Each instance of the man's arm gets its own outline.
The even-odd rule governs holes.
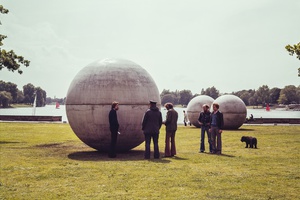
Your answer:
[[[162,115],[160,111],[159,120],[159,127],[163,126],[162,125]]]
[[[201,125],[203,125],[202,121],[201,123],[202,119],[202,114],[201,112],[198,119],[198,123]]]
[[[223,113],[220,113],[220,127],[221,125],[220,129],[223,129],[224,126]]]
[[[172,113],[169,111],[168,110],[165,123],[166,125],[171,123],[172,117]]]
[[[147,111],[144,115],[142,122],[142,130],[144,130],[147,122]]]

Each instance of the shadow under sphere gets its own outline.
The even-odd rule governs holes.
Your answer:
[[[71,127],[78,138],[91,147],[103,152],[108,152],[110,143],[110,135],[108,115],[113,101],[117,101],[121,104],[117,113],[120,126],[120,134],[117,141],[117,152],[125,152],[141,144],[144,140],[144,136],[141,129],[141,124],[143,116],[148,107],[149,100],[152,99],[158,101],[158,107],[160,107],[160,98],[158,89],[154,81],[147,71],[132,61],[119,59],[106,59],[99,61],[95,61],[84,68],[76,75],[69,88],[66,103],[66,113]]]

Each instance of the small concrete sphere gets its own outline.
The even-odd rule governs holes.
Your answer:
[[[247,115],[247,111],[246,106],[242,100],[238,97],[234,95],[223,95],[219,97],[212,103],[218,103],[219,105],[219,111],[223,113],[224,125],[224,129],[237,129],[241,126],[242,126],[245,121]],[[212,108],[211,106],[211,110],[212,112]]]
[[[188,104],[187,109],[187,115],[190,122],[195,126],[199,128],[201,127],[198,122],[198,119],[200,114],[203,110],[202,106],[205,104],[209,105],[207,106],[211,106],[211,105],[214,100],[214,99],[209,96],[205,95],[195,96]]]
[[[67,93],[66,108],[67,117],[71,127],[79,139],[89,146],[103,152],[108,152],[111,139],[108,116],[111,109],[111,105],[113,101],[119,102],[119,108],[117,115],[120,126],[119,131],[121,134],[118,135],[116,149],[117,152],[125,152],[141,144],[144,140],[144,135],[141,129],[141,124],[144,114],[148,108],[149,100],[153,100],[157,101],[157,105],[160,109],[160,95],[157,87],[154,81],[147,71],[132,61],[119,59],[105,59],[100,61],[96,61],[83,68],[75,77],[72,82]]]

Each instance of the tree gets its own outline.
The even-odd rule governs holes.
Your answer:
[[[25,97],[24,96],[22,91],[18,90],[17,95],[17,99],[16,103],[23,103]]]
[[[45,106],[46,102],[46,93],[42,88],[38,87],[36,89],[35,87],[35,92],[37,96],[36,105],[36,107],[41,107]]]
[[[0,70],[4,69],[2,68],[7,68],[8,70],[13,72],[17,70],[19,74],[22,74],[24,72],[20,69],[21,65],[28,67],[31,61],[25,60],[23,56],[19,56],[12,50],[7,51],[3,49],[0,48]],[[1,4],[0,6],[0,13],[2,14],[6,14],[10,11],[7,9],[5,9]],[[0,34],[0,46],[3,46],[3,42],[2,42],[7,36]]]
[[[172,91],[164,89],[160,95],[162,103],[163,104],[169,102],[173,103],[174,105],[179,104],[180,95],[178,90],[174,91]]]
[[[280,104],[286,104],[288,100],[287,99],[285,94],[281,93],[279,97],[278,102]]]
[[[218,90],[213,86],[214,87],[210,87],[205,90],[203,88],[201,91],[201,95],[206,95],[212,97],[214,99],[218,98],[220,95]]]
[[[258,104],[257,100],[257,96],[255,95],[249,98],[249,105],[254,106],[254,105],[257,106]]]
[[[36,107],[40,107],[45,106],[46,102],[46,91],[39,87],[35,87],[33,84],[29,83],[23,86],[24,99],[24,103],[31,104],[34,102],[35,94],[37,98],[36,103]]]
[[[236,92],[232,92],[233,95],[237,96],[244,102],[246,106],[250,105],[249,100],[252,95],[252,90],[243,90]]]
[[[182,105],[187,105],[192,98],[193,96],[191,91],[189,90],[183,90],[179,92],[180,96],[179,103]]]
[[[53,101],[51,97],[47,97],[46,100],[46,104],[51,104]]]
[[[299,86],[297,89],[297,87],[293,85],[288,85],[290,86],[286,86],[281,90],[279,99],[279,103],[284,104],[299,103],[300,99],[299,92]]]
[[[32,104],[34,100],[34,96],[35,88],[33,84],[29,83],[28,84],[23,86],[23,93],[25,97],[24,99],[24,103],[31,104]]]
[[[2,91],[0,91],[0,104],[1,104],[3,108],[5,108],[9,107],[9,105],[13,98],[12,97],[10,92]]]
[[[296,58],[300,60],[300,42],[297,44],[292,45],[294,46],[288,45],[286,45],[285,48],[289,53],[292,57],[295,53],[296,54]],[[298,76],[300,76],[300,68],[298,68]]]
[[[12,97],[12,101],[14,104],[17,100],[17,95],[18,89],[16,84],[9,82],[5,82],[1,80],[0,81],[0,91],[5,91],[10,93]]]
[[[258,105],[259,104],[263,104],[268,103],[270,102],[269,93],[269,87],[266,85],[264,85],[260,87],[259,88],[256,92],[257,100]]]
[[[300,85],[297,88],[296,94],[299,100],[300,101]],[[299,102],[300,103],[300,102]]]
[[[279,103],[278,102],[278,101],[280,94],[281,89],[276,87],[274,88],[272,88],[269,92],[270,99],[270,103],[275,104]]]
[[[164,104],[169,102],[175,104],[177,104],[177,99],[175,95],[173,94],[166,94],[161,98],[161,102],[163,106]]]
[[[173,93],[168,89],[169,90],[164,89],[163,90],[160,95],[161,98],[165,95]]]

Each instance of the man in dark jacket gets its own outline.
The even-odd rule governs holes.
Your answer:
[[[174,110],[173,105],[172,103],[167,103],[166,102],[165,107],[168,111],[167,114],[166,119],[163,123],[166,125],[166,129],[165,148],[165,157],[171,157],[175,155],[176,155],[175,136],[175,135],[177,128],[178,113]],[[170,141],[171,143],[171,150],[170,147]]]
[[[118,102],[113,102],[112,105],[111,111],[109,113],[109,120],[111,135],[111,141],[109,155],[110,158],[115,158],[116,156],[116,145],[118,133],[119,127],[119,125],[117,117],[117,112],[115,112],[119,109],[119,105]]]
[[[203,112],[201,112],[198,119],[198,123],[200,124],[201,128],[201,132],[200,147],[200,151],[202,154],[205,150],[205,132],[207,132],[208,141],[209,145],[209,149],[212,154],[212,148],[211,139],[211,135],[209,131],[210,125],[210,116],[211,114],[209,110],[209,106],[206,104],[204,104],[203,107]]]
[[[154,147],[154,158],[159,158],[159,149],[158,145],[159,131],[161,127],[162,123],[162,115],[158,108],[156,106],[156,102],[154,101],[150,101],[150,107],[146,112],[143,119],[142,124],[142,129],[144,133],[145,137],[145,159],[150,159],[150,148],[151,138],[153,139]]]
[[[219,104],[215,103],[213,105],[213,113],[211,114],[210,121],[211,128],[210,129],[211,134],[212,142],[213,153],[217,154],[221,154],[222,150],[222,144],[221,135],[224,124],[223,119],[223,114],[218,110],[219,108]]]

